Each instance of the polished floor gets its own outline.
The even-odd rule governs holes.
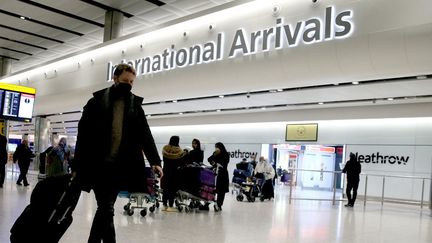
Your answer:
[[[141,217],[138,210],[130,217],[123,212],[123,206],[128,200],[119,197],[116,206],[115,223],[118,243],[158,242],[201,242],[212,243],[231,242],[235,243],[270,242],[365,242],[369,243],[378,242],[404,243],[409,242],[432,242],[432,218],[430,209],[397,204],[384,204],[369,202],[365,207],[360,202],[353,208],[344,208],[342,201],[334,205],[326,201],[294,201],[288,204],[288,191],[286,186],[279,185],[276,189],[276,198],[272,201],[250,203],[237,201],[231,193],[227,194],[223,211],[217,213],[212,210],[208,212],[164,212],[157,210],[145,217]],[[16,175],[9,173],[4,186],[0,191],[0,243],[9,242],[9,231],[13,223],[28,203],[32,189],[36,182],[36,176],[30,176],[31,185],[27,187],[15,185]],[[95,207],[95,202],[93,194],[83,193],[74,214],[74,221],[60,242],[65,243],[75,243],[86,242],[89,232]]]

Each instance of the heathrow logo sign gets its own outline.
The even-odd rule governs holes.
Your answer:
[[[360,163],[383,164],[388,164],[407,165],[408,162],[410,157],[411,156],[384,155],[378,152],[364,155],[357,152],[355,154],[357,158]]]
[[[243,28],[240,28],[235,31],[230,43],[225,42],[226,38],[224,32],[217,33],[215,40],[210,40],[205,43],[178,48],[173,44],[158,53],[133,60],[122,60],[121,63],[127,63],[135,67],[138,76],[190,66],[222,60],[226,58],[235,58],[241,56],[251,55],[278,49],[295,47],[302,43],[307,45],[330,40],[346,38],[352,34],[354,29],[354,24],[352,23],[353,11],[347,10],[336,12],[333,6],[325,8],[324,18],[316,17],[294,23],[286,23],[282,17],[276,19],[274,26],[264,29],[249,32]],[[110,81],[116,66],[111,62],[107,63],[107,80]],[[224,53],[225,49],[229,52]]]

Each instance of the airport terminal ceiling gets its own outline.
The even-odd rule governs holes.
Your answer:
[[[0,56],[12,58],[12,73],[18,73],[38,64],[55,60],[79,51],[101,45],[102,41],[105,10],[111,8],[119,10],[125,13],[123,32],[124,36],[130,35],[175,22],[236,6],[253,1],[201,0],[188,1],[176,0],[147,1],[133,0],[122,1],[102,0],[64,1],[42,0],[38,1],[22,0],[2,0],[0,4]],[[258,117],[270,112],[307,110],[358,107],[388,106],[411,105],[428,103],[432,102],[432,67],[421,72],[409,71],[396,75],[361,77],[352,74],[352,79],[336,80],[329,79],[323,71],[322,80],[304,82],[298,81],[294,82],[287,76],[287,83],[280,77],[265,88],[252,82],[250,87],[238,87],[219,89],[210,88],[205,92],[198,93],[182,88],[178,95],[160,94],[160,99],[152,97],[145,99],[143,106],[151,123],[157,124],[157,120],[185,117],[198,117],[255,113]],[[37,96],[37,101],[42,107],[36,104],[35,115],[47,116],[51,120],[53,131],[75,133],[82,106],[88,98],[83,99],[81,87],[77,87],[73,92]],[[431,25],[430,17],[426,24],[412,30],[418,32],[418,40],[432,42]],[[305,5],[309,8],[321,8],[326,11],[327,2],[318,0],[317,4],[310,1],[291,1],[292,4]],[[28,133],[32,131],[34,125],[13,122],[11,132]],[[272,3],[268,10],[270,14],[279,7],[286,5],[285,1],[268,1]],[[393,62],[392,58],[399,58],[395,56],[379,56],[371,57],[372,61],[378,62],[386,58],[389,63]],[[417,37],[403,28],[403,35],[407,36],[405,42],[409,42],[409,36]],[[138,94],[144,87],[137,85],[134,89]],[[423,1],[417,0],[410,4],[430,4]],[[93,85],[93,89],[101,88],[107,84]],[[410,56],[406,61],[408,66],[410,61],[417,56]],[[248,67],[239,65],[240,73]],[[374,42],[374,36],[370,36],[369,43]],[[389,41],[388,45],[399,45],[395,39],[396,44]],[[310,57],[314,53],[309,51],[305,54]],[[365,47],[359,43],[359,52]],[[424,54],[418,53],[418,58],[424,58]],[[430,63],[431,59],[425,59],[423,63]],[[403,1],[399,0],[394,3],[401,5]],[[432,52],[430,47],[423,52]],[[307,59],[298,61],[307,64]],[[325,53],[317,50],[316,55]],[[204,71],[210,68],[201,66]],[[345,7],[351,3],[341,4]],[[393,69],[399,69],[396,64]]]

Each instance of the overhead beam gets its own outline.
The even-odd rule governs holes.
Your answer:
[[[19,29],[4,25],[0,24],[0,27],[12,30],[18,32],[33,36],[48,40],[62,44],[65,42],[63,41],[52,38],[44,36],[30,32]]]
[[[83,36],[84,34],[71,30],[58,26],[54,25],[41,21],[34,19],[30,17],[25,16],[7,11],[0,9],[0,13],[14,17],[19,19],[23,21],[27,21],[31,22],[48,27],[55,29],[73,34],[79,36]]]
[[[68,12],[63,11],[49,6],[45,5],[29,0],[16,0],[36,7],[38,7],[48,11],[52,12],[72,18],[89,24],[95,25],[99,27],[104,28],[104,24],[88,19],[82,17],[77,15],[72,14]]]
[[[0,36],[0,40],[1,39],[17,43],[24,45],[25,45],[37,48],[40,49],[47,50],[49,49],[41,46],[40,46],[29,43],[16,40],[5,37]]]
[[[134,16],[134,15],[131,14],[123,11],[101,3],[91,0],[81,0],[81,1],[94,6],[98,7],[107,11],[114,11],[121,12],[125,17],[130,18]]]
[[[34,54],[26,52],[13,49],[5,47],[1,47],[0,45],[0,49],[2,49],[15,52],[31,56]]]

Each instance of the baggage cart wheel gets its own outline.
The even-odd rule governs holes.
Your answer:
[[[191,211],[190,207],[185,207],[185,212],[188,213]]]
[[[160,203],[157,201],[155,204],[156,208],[159,208],[160,207]]]
[[[265,200],[264,196],[261,196],[260,199],[261,203],[262,202]]]
[[[128,203],[126,205],[125,204],[123,208],[126,212],[127,211],[130,209],[130,205],[132,204]]]
[[[154,205],[150,207],[149,210],[152,214],[155,210],[155,205]]]
[[[133,209],[129,209],[127,212],[128,215],[131,216],[134,214],[134,210]]]
[[[178,204],[177,208],[179,212],[182,212],[183,208],[183,206],[179,205]]]
[[[214,211],[217,212],[219,211],[219,207],[216,205],[214,205]]]
[[[175,203],[175,204],[178,208],[180,205],[180,204],[178,200],[176,198]]]
[[[236,201],[241,201],[239,202],[243,201],[244,197],[243,195],[237,195],[236,199],[238,200]]]
[[[147,210],[146,209],[142,209],[140,212],[140,214],[143,218],[144,217],[147,215]]]

